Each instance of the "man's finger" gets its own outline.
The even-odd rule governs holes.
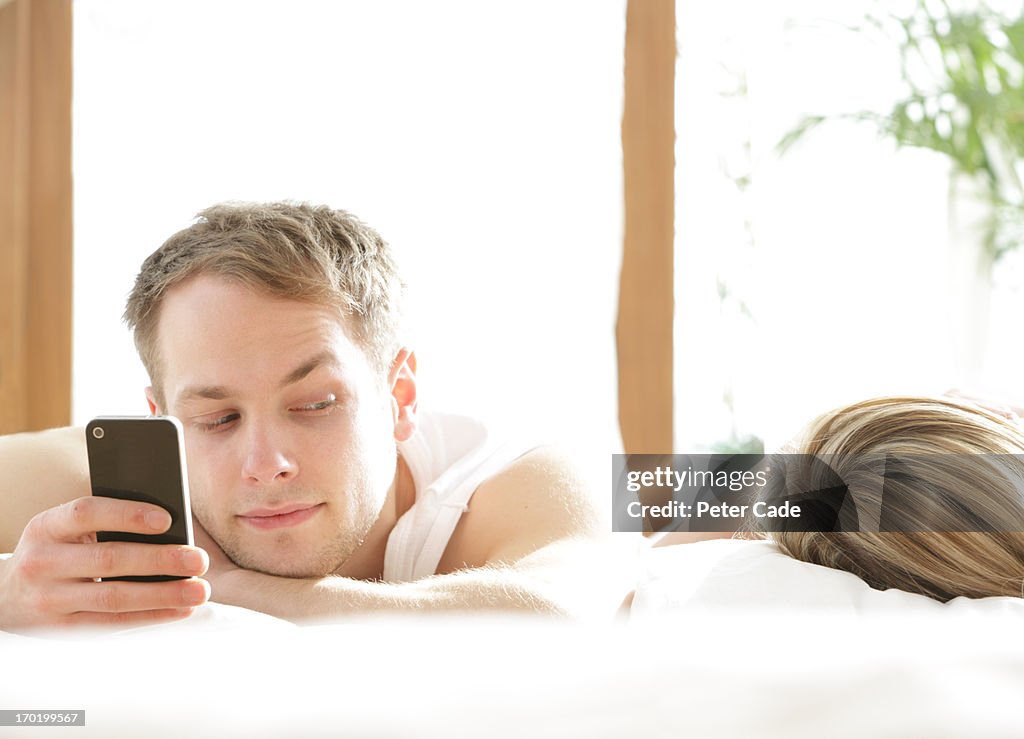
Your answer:
[[[49,599],[51,609],[59,613],[91,612],[96,613],[118,613],[188,608],[200,605],[208,600],[211,586],[205,580],[190,579],[181,581],[153,582],[78,582],[65,584],[54,590]]]
[[[40,516],[39,524],[47,535],[56,540],[77,541],[84,535],[98,531],[112,531],[142,534],[158,534],[167,530],[171,523],[170,514],[161,507],[147,503],[96,496],[84,496],[45,511]]]
[[[194,613],[194,608],[186,608],[114,613],[80,612],[72,614],[62,621],[64,626],[127,627],[135,627],[181,620]]]
[[[35,565],[38,571],[50,572],[61,579],[159,575],[191,577],[204,574],[210,562],[205,552],[199,548],[180,545],[164,545],[118,542],[104,543],[51,545],[45,549],[46,562],[35,561]]]

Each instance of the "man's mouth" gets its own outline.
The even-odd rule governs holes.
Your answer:
[[[324,504],[291,504],[272,509],[254,509],[237,517],[242,521],[255,528],[263,530],[294,526],[302,523],[313,517],[323,508]]]

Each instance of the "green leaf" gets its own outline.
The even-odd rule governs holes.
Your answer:
[[[785,155],[797,142],[803,139],[805,135],[815,128],[819,126],[827,120],[826,116],[818,115],[807,115],[802,117],[800,121],[795,127],[785,134],[776,145],[775,149],[779,156]]]
[[[898,51],[901,74],[909,92],[886,113],[863,111],[827,116],[806,114],[775,146],[781,157],[810,132],[827,121],[840,120],[871,123],[883,138],[891,139],[897,146],[928,148],[949,157],[953,169],[970,175],[982,174],[993,199],[1001,204],[986,242],[992,253],[997,256],[1024,244],[1024,187],[1014,165],[1024,156],[1024,14],[1010,19],[981,4],[971,11],[955,12],[947,0],[919,0],[905,16],[886,11],[884,2],[876,2],[859,32],[880,32],[888,36]]]

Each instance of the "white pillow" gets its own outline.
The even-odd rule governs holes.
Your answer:
[[[1016,619],[1024,616],[1024,599],[1009,597],[974,599],[959,597],[944,604],[926,596],[893,589],[882,591],[873,589],[857,576],[847,572],[803,562],[785,555],[770,541],[719,539],[685,544],[651,548],[641,553],[641,572],[631,609],[631,618],[659,617],[693,609],[710,608],[777,609],[826,609],[847,614],[918,613],[946,612],[1013,615]]]

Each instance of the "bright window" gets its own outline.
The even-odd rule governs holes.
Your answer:
[[[758,435],[772,448],[817,414],[837,405],[877,395],[938,392],[964,385],[1014,392],[1024,355],[1014,329],[1022,312],[1020,254],[1007,258],[995,270],[988,339],[985,343],[984,310],[973,308],[968,295],[977,287],[962,258],[978,208],[962,198],[951,212],[949,163],[942,155],[919,149],[900,149],[878,138],[870,125],[830,121],[780,159],[774,147],[803,114],[887,110],[901,91],[896,49],[846,27],[860,22],[873,3],[848,0],[677,2],[680,53],[677,77],[677,215],[676,446],[685,450],[748,434]],[[881,3],[888,10],[899,12],[901,3]]]
[[[350,210],[374,226],[396,249],[412,289],[410,315],[426,405],[529,424],[542,433],[610,450],[618,445],[613,332],[622,231],[620,129],[625,3],[570,0],[503,3],[459,1],[277,2],[75,0],[75,271],[74,422],[79,424],[100,413],[145,413],[145,374],[119,316],[141,260],[203,208],[219,200],[311,200]]]

